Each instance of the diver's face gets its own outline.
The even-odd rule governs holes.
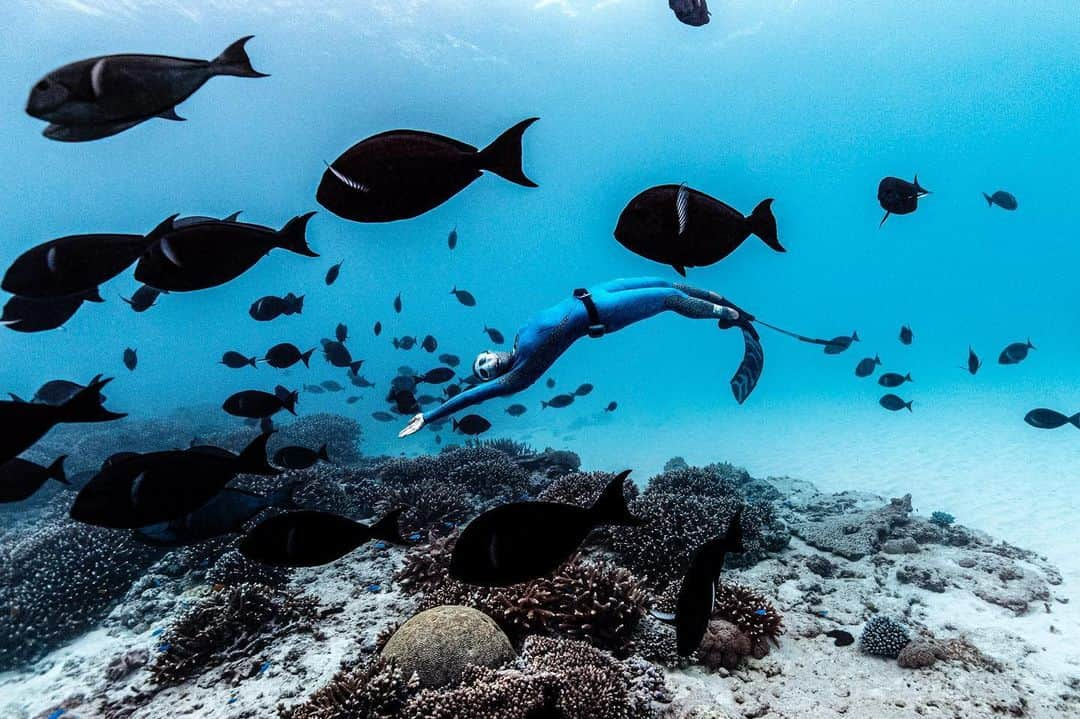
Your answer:
[[[476,377],[482,381],[489,381],[502,375],[507,371],[509,363],[508,359],[502,354],[489,351],[485,351],[478,355],[474,363],[474,373]]]

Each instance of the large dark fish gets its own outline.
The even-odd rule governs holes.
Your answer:
[[[559,394],[546,401],[541,401],[542,409],[549,407],[558,408],[565,408],[574,402],[575,396],[572,394]]]
[[[321,460],[329,463],[330,461],[325,443],[317,451],[309,448],[300,446],[289,446],[279,449],[273,456],[273,463],[278,466],[296,470],[301,470],[309,468]]]
[[[969,344],[969,352],[966,369],[971,375],[975,375],[981,366],[981,361]]]
[[[62,326],[77,312],[84,302],[92,302],[99,303],[104,301],[96,287],[86,291],[68,296],[44,298],[34,298],[13,296],[6,302],[0,315],[0,323],[15,331],[29,333],[52,330]]]
[[[713,539],[699,546],[693,554],[677,598],[675,611],[671,616],[654,612],[654,616],[675,626],[678,655],[686,657],[697,650],[706,632],[714,607],[716,587],[727,553],[739,553],[743,552],[741,514],[741,506],[733,516],[724,535]]]
[[[913,382],[910,373],[902,374],[892,372],[881,374],[878,380],[879,385],[891,388],[900,386],[906,382]]]
[[[886,221],[890,214],[906,215],[914,212],[917,208],[918,199],[930,193],[919,185],[917,175],[912,183],[895,177],[886,177],[881,180],[878,190],[878,201],[885,213],[880,223],[879,228]]]
[[[266,462],[266,446],[270,434],[260,434],[238,455],[218,447],[198,446],[183,450],[170,450],[133,455],[113,462],[99,471],[79,492],[70,510],[70,516],[79,522],[112,528],[137,528],[177,519],[197,510],[217,494],[238,474],[276,475],[278,471]]]
[[[855,374],[857,377],[864,378],[869,376],[874,373],[876,367],[882,364],[879,356],[876,355],[871,358],[869,357],[862,359],[857,365],[855,369]]]
[[[548,575],[572,556],[592,530],[603,525],[638,526],[642,521],[630,513],[623,492],[623,484],[631,471],[627,470],[615,476],[592,506],[587,508],[555,502],[518,502],[501,505],[483,513],[471,521],[462,532],[454,547],[450,565],[450,575],[460,581],[481,586],[506,586]]]
[[[134,371],[138,364],[138,359],[136,350],[132,348],[126,348],[123,352],[122,359],[124,366],[130,371]]]
[[[247,366],[256,367],[256,357],[247,357],[240,353],[235,351],[226,351],[223,355],[220,363],[229,368],[236,369],[242,368]]]
[[[891,411],[898,411],[906,408],[910,413],[912,410],[912,401],[906,401],[894,394],[887,394],[880,398],[879,404],[884,408]]]
[[[326,168],[317,191],[316,200],[332,212],[344,218],[360,222],[385,222],[415,217],[442,204],[477,179],[483,171],[491,171],[512,182],[528,187],[537,187],[522,171],[521,135],[538,118],[529,118],[509,129],[483,150],[450,138],[426,132],[407,130],[394,130],[370,137],[354,145]]]
[[[350,373],[355,375],[363,365],[364,360],[353,360],[351,353],[348,349],[342,342],[326,340],[322,341],[324,357],[329,364],[336,367],[343,368],[347,368]]]
[[[121,297],[121,300],[127,303],[135,312],[140,313],[144,312],[154,306],[158,297],[162,294],[161,291],[143,284],[133,294],[131,298],[127,298]]]
[[[907,325],[903,325],[900,330],[899,337],[900,342],[905,345],[911,345],[913,341],[913,330]]]
[[[216,58],[209,61],[157,55],[127,54],[96,57],[69,64],[51,72],[35,84],[28,99],[26,110],[29,115],[52,123],[43,133],[48,138],[64,141],[89,141],[113,135],[154,117],[182,121],[174,109],[214,76],[267,77],[253,69],[244,48],[249,36],[236,41]]]
[[[982,193],[987,202],[989,207],[996,205],[1006,210],[1013,211],[1018,208],[1018,202],[1012,194],[1002,190],[999,190],[990,195]]]
[[[309,361],[314,349],[303,352],[293,344],[289,343],[280,343],[270,348],[266,353],[263,359],[272,367],[279,369],[285,369],[294,365],[298,362],[302,362],[305,367],[309,366]]]
[[[1043,429],[1055,429],[1063,426],[1070,423],[1080,430],[1080,413],[1076,413],[1070,417],[1054,410],[1043,408],[1039,408],[1031,411],[1025,416],[1024,421],[1032,427]]]
[[[633,198],[621,213],[614,234],[619,243],[636,254],[660,263],[670,265],[681,275],[685,276],[685,268],[710,265],[725,258],[743,243],[751,233],[756,235],[776,252],[786,252],[778,240],[775,219],[771,211],[772,198],[761,201],[748,217],[723,202],[686,186],[669,184],[649,188]]]
[[[708,10],[706,0],[669,0],[669,7],[674,13],[678,20],[684,24],[691,26],[698,27],[702,26],[708,23],[711,14]]]
[[[398,520],[404,509],[396,509],[385,514],[381,520],[369,526],[340,515],[320,511],[304,510],[283,513],[262,521],[247,533],[239,543],[239,551],[249,559],[270,565],[294,567],[319,566],[335,561],[372,539],[403,545],[409,543],[400,536]]]
[[[278,231],[260,225],[227,221],[209,221],[177,228],[172,226],[172,217],[162,224],[170,229],[154,236],[160,238],[142,257],[136,266],[135,278],[139,281],[164,291],[194,291],[218,286],[235,279],[250,269],[273,249],[283,249],[307,257],[319,257],[308,247],[305,236],[307,223],[315,213],[308,213],[293,218]]]
[[[340,271],[343,261],[342,261],[330,267],[325,276],[325,284],[329,286],[334,284],[340,275]]]
[[[460,420],[452,419],[452,430],[466,435],[473,436],[481,434],[491,428],[490,422],[480,415],[474,414],[468,414]]]
[[[854,341],[860,341],[857,331],[853,331],[853,333],[850,337],[846,336],[837,336],[828,341],[824,346],[823,350],[825,354],[833,355],[842,353],[848,349]]]
[[[472,307],[476,305],[476,299],[471,293],[465,290],[460,290],[455,286],[450,292],[450,294],[454,295],[461,304],[467,307]]]
[[[180,518],[139,528],[134,531],[135,538],[148,545],[173,547],[189,545],[224,535],[243,532],[243,525],[271,506],[283,509],[297,509],[292,495],[299,483],[293,483],[266,496],[240,489],[226,487],[196,510]]]
[[[0,503],[18,502],[28,498],[38,491],[47,480],[52,479],[66,485],[70,484],[65,474],[63,465],[67,455],[58,457],[50,466],[46,467],[18,458],[14,458],[0,464]]]
[[[271,321],[283,315],[301,314],[303,310],[304,295],[297,296],[289,292],[285,297],[265,296],[255,301],[249,309],[249,315],[257,321]]]
[[[454,370],[448,367],[437,367],[421,375],[416,377],[416,381],[433,384],[442,384],[453,379],[455,375]]]
[[[43,384],[34,394],[30,401],[53,405],[60,405],[67,401],[80,391],[86,386],[67,380],[52,380]],[[99,402],[104,403],[107,399],[99,393]]]
[[[1026,359],[1030,350],[1036,349],[1029,339],[1025,342],[1017,342],[1009,345],[999,354],[999,364],[1006,365],[1010,365],[1017,364]]]
[[[270,417],[283,409],[295,415],[295,407],[298,397],[298,392],[289,390],[278,384],[273,394],[257,390],[248,390],[235,393],[225,400],[222,406],[224,411],[233,416],[257,419],[261,419]]]

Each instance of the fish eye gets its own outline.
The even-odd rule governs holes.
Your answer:
[[[35,86],[35,90],[41,92],[45,91],[49,88],[50,84],[47,79],[41,79]]]

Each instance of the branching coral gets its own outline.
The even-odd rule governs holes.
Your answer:
[[[400,520],[401,529],[406,534],[417,532],[426,537],[437,537],[451,532],[474,512],[467,496],[462,493],[459,488],[448,484],[429,484],[414,483],[388,488],[385,498],[376,504],[376,512],[381,515],[396,508],[407,508]]]
[[[419,684],[415,677],[409,677],[391,662],[377,659],[337,673],[327,685],[317,691],[303,704],[290,708],[278,706],[279,719],[398,719],[408,698],[419,689]]]
[[[592,505],[616,474],[605,472],[573,472],[555,479],[538,495],[537,500],[564,503],[587,508]],[[636,498],[640,491],[629,477],[623,483],[623,494],[628,503]]]
[[[477,446],[499,450],[510,457],[521,457],[535,455],[537,450],[524,442],[518,442],[508,438],[497,438],[486,440],[481,440],[475,445]]]
[[[779,638],[784,632],[782,616],[762,594],[744,585],[730,582],[720,582],[717,588],[713,613],[713,618],[727,621],[738,627],[750,640],[752,653],[757,659],[767,655],[771,644],[779,647]]]
[[[256,583],[271,587],[280,587],[288,581],[291,573],[289,569],[249,560],[235,549],[229,549],[220,555],[207,571],[205,577],[207,583],[217,587],[227,587],[247,583]]]
[[[318,413],[299,417],[288,424],[283,424],[278,427],[279,431],[270,439],[269,450],[271,454],[284,446],[297,445],[316,449],[323,444],[327,444],[327,453],[335,464],[352,464],[360,459],[359,445],[362,434],[361,426],[356,420],[340,415],[328,413]]]

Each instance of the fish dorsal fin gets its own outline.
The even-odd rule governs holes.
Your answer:
[[[95,62],[90,71],[90,78],[91,88],[95,99],[101,98],[104,94],[104,73],[106,69],[106,63],[108,58],[101,58]]]
[[[688,186],[684,183],[678,187],[676,198],[676,212],[678,224],[678,234],[681,235],[685,232],[688,221],[688,213],[689,191]]]
[[[171,108],[159,114],[158,113],[157,117],[163,119],[175,121],[186,121],[186,118],[179,116],[176,112],[175,108]]]
[[[370,188],[366,185],[350,178],[340,171],[335,168],[329,163],[325,163],[328,171],[341,182],[348,187],[356,191],[365,193],[370,191]]]

